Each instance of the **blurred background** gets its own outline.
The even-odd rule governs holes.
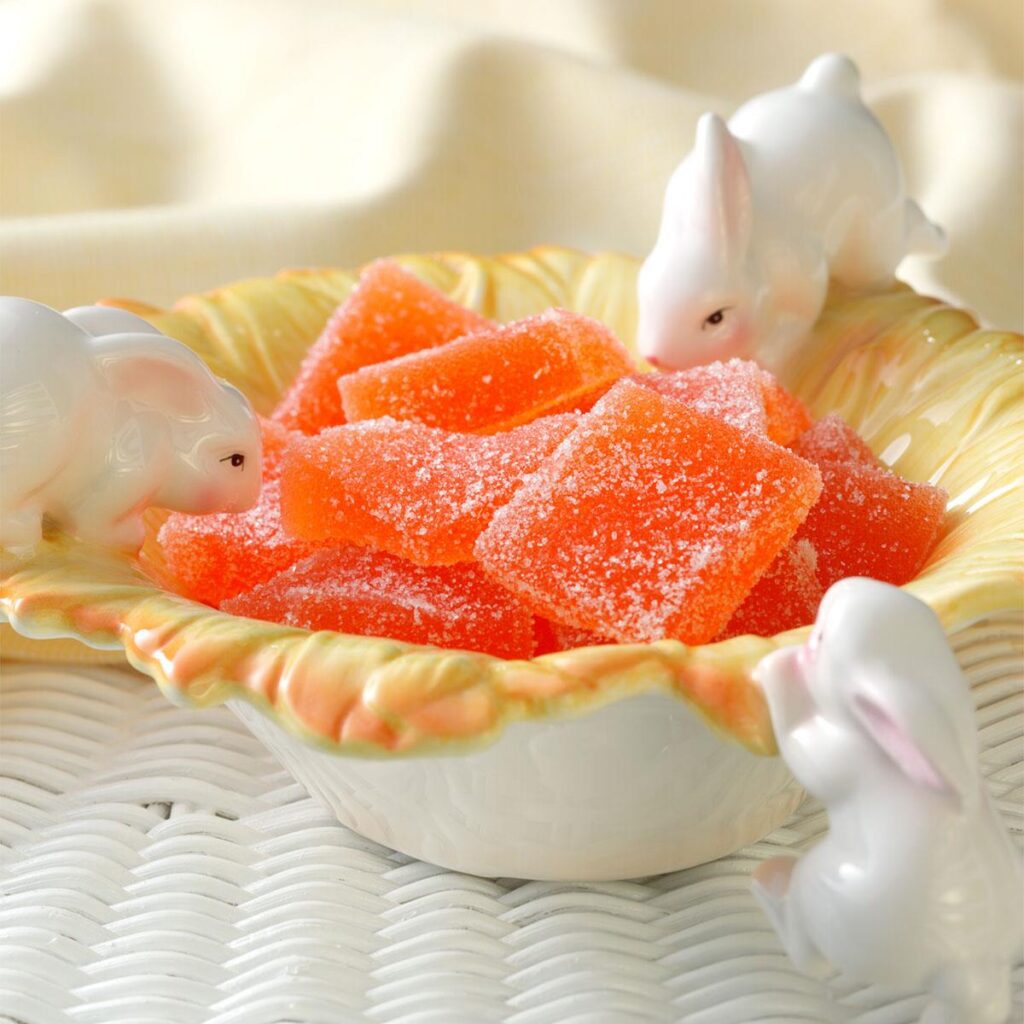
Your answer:
[[[907,264],[905,276],[923,290],[957,297],[994,326],[1019,328],[1024,320],[1022,169],[1024,5],[1018,0],[720,0],[4,0],[0,0],[0,290],[66,306],[114,295],[167,304],[183,293],[292,266],[359,264],[375,256],[411,250],[465,249],[492,252],[552,243],[645,254],[653,243],[665,180],[691,146],[696,118],[708,108],[726,115],[747,96],[792,81],[822,50],[845,50],[861,65],[867,97],[900,148],[913,195],[951,235],[952,254],[934,267]]]

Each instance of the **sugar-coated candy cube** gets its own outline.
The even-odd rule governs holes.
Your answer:
[[[849,576],[867,576],[899,586],[913,579],[924,564],[940,534],[947,498],[945,491],[932,485],[909,482],[879,466],[864,444],[850,428],[840,429],[835,419],[827,419],[816,424],[795,443],[794,450],[819,466],[823,482],[822,494],[796,536],[811,543],[817,553],[817,576],[826,591],[834,582]]]
[[[743,430],[755,432],[781,444],[787,444],[810,425],[811,419],[803,405],[780,385],[771,374],[750,360],[731,359],[727,362],[718,362],[681,371],[640,374],[633,379],[665,396],[686,402],[701,412],[724,420]]]
[[[262,442],[262,476],[264,484],[271,480],[276,479],[279,475],[281,459],[290,441],[301,435],[289,429],[279,422],[263,417],[258,417]]]
[[[821,491],[818,469],[780,446],[628,380],[618,383],[495,516],[477,542],[475,552],[488,575],[517,594],[538,614],[626,642],[673,637],[695,645],[712,639],[794,533]]]
[[[865,441],[835,413],[826,416],[801,433],[790,446],[796,454],[818,465],[851,462],[868,467],[880,468],[880,464]]]
[[[547,417],[496,435],[457,434],[413,422],[387,418],[344,425],[295,441],[286,455],[282,479],[282,503],[285,528],[300,538],[374,546],[425,565],[471,561],[474,542],[500,506],[507,502],[526,478],[578,423],[577,415],[563,414]]]
[[[500,327],[491,327],[440,346],[369,367],[341,378],[339,385],[346,419],[356,421],[389,416],[454,431],[488,433],[507,429],[551,413],[577,409],[632,369],[628,352],[605,326],[583,315],[556,309]]]
[[[333,630],[349,634],[385,637],[412,643],[477,651],[507,658],[529,658],[533,647],[533,619],[527,610],[512,596],[488,580],[477,566],[470,564],[424,568],[383,552],[351,546],[321,549],[257,586],[223,603],[223,610],[235,615],[257,618],[312,630]]]
[[[333,314],[317,341],[311,346],[295,378],[274,412],[274,418],[290,428],[310,434],[345,421],[337,386],[337,379],[364,366],[444,343],[471,332],[494,326],[490,320],[456,303],[392,261],[378,260],[365,268],[351,293]]]
[[[812,544],[806,540],[793,540],[778,555],[730,619],[719,640],[747,633],[762,636],[772,636],[778,633],[812,623],[823,595],[823,591],[816,574],[817,554]]]
[[[826,589],[840,579],[851,576],[866,576],[896,585],[907,583],[917,575],[938,539],[945,512],[946,496],[944,491],[926,484],[910,483],[891,473],[850,463],[821,467],[824,493],[800,530],[799,538],[811,541],[817,553],[817,571],[821,585]]]
[[[273,479],[265,483],[257,505],[243,513],[223,513],[201,516],[172,513],[159,531],[158,542],[179,591],[185,596],[217,607],[226,599],[263,581],[314,550],[315,544],[291,536],[282,529],[280,511],[280,482]]]
[[[682,371],[656,372],[637,375],[632,379],[666,397],[685,402],[701,413],[724,420],[740,429],[768,437],[768,432],[763,393],[755,364],[735,359],[727,363],[719,362]]]

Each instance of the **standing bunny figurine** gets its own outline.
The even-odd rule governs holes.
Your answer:
[[[1022,883],[1020,862],[978,771],[976,733],[970,691],[934,614],[920,601],[894,587],[872,580],[851,577],[834,585],[825,596],[808,646],[782,649],[761,661],[756,675],[766,697],[781,753],[797,779],[827,807],[829,834],[801,859],[780,856],[763,862],[754,873],[754,891],[793,961],[805,972],[823,975],[836,967],[859,981],[929,988],[934,998],[921,1020],[951,1024],[1003,1024],[1011,1010],[1010,968],[1022,951]]]
[[[739,108],[727,124],[714,114],[705,114],[698,123],[695,147],[673,174],[667,187],[658,241],[640,271],[638,341],[640,354],[659,367],[678,369],[735,356],[756,358],[777,370],[818,317],[824,303],[830,277],[850,288],[864,289],[888,283],[902,259],[910,253],[937,256],[945,251],[945,236],[906,194],[900,162],[886,131],[860,98],[858,69],[845,55],[827,54],[815,59],[796,85],[757,96]]]
[[[0,298],[0,546],[29,550],[41,539],[44,514],[88,540],[137,550],[144,536],[141,514],[151,504],[193,513],[245,510],[257,500],[261,482],[261,437],[255,414],[240,391],[213,376],[194,352],[125,310],[83,306],[63,314],[39,303],[11,296]]]

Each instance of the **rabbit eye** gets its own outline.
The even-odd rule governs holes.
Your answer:
[[[237,468],[244,466],[245,460],[245,456],[240,453],[234,453],[219,460],[222,462],[230,462],[231,466]]]
[[[724,307],[715,311],[705,318],[702,325],[702,329],[708,326],[715,326],[721,323],[724,318],[724,314],[730,307]]]

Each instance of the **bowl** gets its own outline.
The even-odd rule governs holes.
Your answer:
[[[547,879],[633,877],[684,868],[728,853],[768,833],[790,814],[802,795],[778,756],[764,700],[750,677],[759,659],[782,644],[803,642],[806,628],[772,638],[742,637],[693,649],[676,641],[586,648],[519,662],[374,638],[308,631],[232,617],[172,593],[154,538],[165,513],[150,511],[148,540],[138,560],[49,534],[30,560],[0,555],[0,610],[20,636],[56,642],[65,637],[126,657],[176,702],[203,707],[226,702],[309,791],[317,795],[348,827],[410,855],[476,874]],[[930,604],[951,632],[989,613],[1021,606],[1024,518],[1020,456],[1024,438],[1024,338],[980,329],[970,315],[897,285],[883,292],[855,295],[834,289],[805,351],[781,376],[818,416],[835,410],[864,436],[883,462],[908,479],[938,483],[950,494],[948,526],[923,572],[906,588]],[[182,299],[170,310],[116,300],[195,349],[217,373],[244,389],[260,412],[268,412],[356,274],[331,269],[291,271]],[[629,345],[635,332],[635,259],[547,247],[493,258],[456,254],[398,257],[398,261],[454,298],[501,321],[560,305],[601,319]]]

